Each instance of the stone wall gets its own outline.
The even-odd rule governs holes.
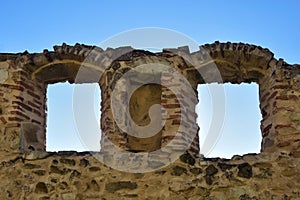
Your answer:
[[[188,48],[166,49],[162,52],[156,53],[133,49],[129,47],[103,50],[97,47],[82,45],[69,46],[65,44],[54,47],[54,51],[45,50],[41,53],[0,54],[0,172],[1,176],[0,193],[3,199],[175,199],[299,199],[300,131],[300,65],[289,65],[281,59],[277,60],[269,50],[257,46],[240,43],[215,43],[201,46],[199,51],[190,53]],[[210,159],[199,157],[199,140],[195,109],[197,102],[197,85],[212,82],[224,83],[229,82],[234,84],[256,82],[259,86],[261,114],[263,118],[261,124],[262,140],[261,153],[236,156],[229,160],[216,158]],[[101,152],[45,152],[46,129],[46,93],[47,85],[64,81],[76,83],[98,82],[101,88],[102,105],[101,128]],[[144,134],[148,131],[142,127],[163,128],[152,138],[132,137],[131,130],[136,134]],[[156,107],[160,114],[151,116],[151,111],[147,114],[147,110],[160,101],[160,107]],[[133,97],[127,92],[144,83],[149,84],[138,89]],[[138,71],[126,78],[125,74],[134,70]],[[117,171],[113,166],[122,166],[125,170]],[[159,123],[152,127],[150,118]],[[143,64],[148,67],[138,70]]]
[[[0,193],[2,199],[61,199],[65,200],[78,199],[159,199],[193,199],[197,200],[218,199],[239,199],[243,200],[256,199],[272,199],[277,200],[300,199],[300,182],[299,177],[300,151],[292,153],[271,153],[252,154],[241,156],[235,156],[230,160],[216,158],[212,159],[199,158],[195,159],[186,155],[170,165],[156,171],[145,173],[128,173],[116,170],[106,166],[89,153],[64,152],[56,153],[33,153],[25,155],[11,154],[1,158],[0,173],[1,182]],[[115,159],[117,163],[130,162],[130,160]]]

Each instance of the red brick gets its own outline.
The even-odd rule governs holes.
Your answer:
[[[15,90],[24,91],[24,88],[21,86],[17,85],[3,84],[1,85],[7,88]]]
[[[169,135],[167,136],[163,136],[162,139],[165,140],[169,140],[167,141],[173,140],[175,136],[173,135]]]
[[[37,101],[39,100],[34,99],[34,103],[39,105],[42,106],[43,105],[42,101]]]
[[[270,93],[268,91],[267,93],[261,96],[260,101],[261,102],[265,101],[265,100]]]
[[[270,124],[262,130],[263,134],[264,134],[270,130],[272,126],[272,124]]]
[[[291,87],[288,85],[276,85],[272,88],[277,89],[287,89]]]
[[[39,95],[34,93],[31,91],[27,91],[28,94],[37,99],[40,99],[40,96]]]
[[[269,101],[273,98],[278,94],[278,91],[276,91],[272,93],[270,97],[269,95],[269,98],[266,100]],[[261,101],[262,101],[262,100],[261,99]]]
[[[40,109],[40,106],[37,105],[30,101],[28,101],[28,105],[29,105],[38,109]]]
[[[173,93],[174,94],[170,94],[168,95],[164,94],[163,93],[162,98],[177,98],[175,94]]]
[[[9,117],[8,120],[11,121],[15,121],[19,122],[24,121],[20,118],[16,117]]]
[[[292,124],[282,125],[284,124],[279,124],[275,126],[275,129],[280,128],[293,128]]]
[[[283,147],[291,145],[290,144],[290,142],[286,141],[282,142],[281,142],[277,144],[277,147]]]
[[[182,116],[179,114],[171,114],[169,117],[169,119],[180,118]]]
[[[34,113],[38,115],[39,116],[41,116],[41,112],[35,109],[34,108],[33,113]]]
[[[22,125],[19,123],[7,123],[6,127],[8,128],[19,127]]]
[[[163,106],[166,108],[180,108],[180,104],[168,104]]]
[[[23,108],[28,111],[32,111],[32,108],[29,106],[19,101],[12,101],[13,104],[17,104],[18,105],[22,108]]]
[[[23,101],[25,99],[22,97],[14,95],[14,97],[18,100]]]
[[[42,123],[36,120],[33,119],[30,121],[39,125],[43,124]]]
[[[30,119],[28,116],[23,113],[19,111],[10,111],[10,114],[17,115],[23,117],[28,120],[29,119]]]
[[[1,118],[0,116],[0,119],[4,125],[5,124],[7,123],[6,119],[2,116]]]
[[[296,100],[299,98],[295,95],[279,95],[281,96],[277,96],[276,99],[281,100]]]
[[[27,89],[30,90],[34,90],[34,87],[30,86],[23,81],[15,81],[16,83],[23,86]]]

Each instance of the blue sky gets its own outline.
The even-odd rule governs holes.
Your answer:
[[[300,58],[298,48],[300,44],[300,22],[299,18],[300,8],[300,1],[294,0],[282,1],[278,0],[252,1],[228,0],[206,1],[161,1],[157,0],[149,1],[75,1],[61,1],[55,0],[47,2],[34,0],[22,1],[1,1],[1,8],[0,52],[22,52],[26,50],[30,52],[40,52],[44,49],[52,49],[52,46],[65,42],[69,44],[82,43],[96,45],[110,37],[121,32],[137,28],[148,27],[158,27],[171,29],[185,34],[200,44],[211,43],[215,40],[251,43],[268,48],[275,53],[276,58],[283,58],[290,63],[300,63]],[[223,132],[221,139],[215,149],[215,153],[211,152],[210,156],[218,155],[227,156],[237,153],[245,153],[241,150],[237,152],[231,149],[239,143],[243,146],[248,146],[240,140],[253,137],[250,135],[237,139],[242,129],[235,130],[237,124],[258,123],[249,116],[250,121],[237,123],[234,117],[238,114],[234,108],[231,115],[231,109],[236,107],[237,111],[248,108],[250,113],[257,107],[257,89],[255,85],[229,88],[225,87],[227,100],[226,121],[228,125],[224,124],[224,131],[229,128],[228,133]],[[62,96],[62,100],[54,104],[59,108],[58,104],[67,105],[67,96]],[[205,97],[210,95],[204,87],[201,92]],[[65,135],[69,128],[64,127],[62,132],[57,135]],[[76,145],[76,142],[69,138],[63,140]],[[230,143],[233,137],[238,141],[234,144]],[[55,98],[59,98],[59,94],[54,94]],[[71,120],[67,117],[63,118],[67,121]],[[68,91],[61,91],[66,95]],[[57,124],[61,122],[53,119]],[[253,98],[253,102],[247,101]],[[252,153],[256,150],[248,150]]]

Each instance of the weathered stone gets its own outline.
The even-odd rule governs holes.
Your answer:
[[[35,192],[40,194],[41,193],[48,193],[48,190],[46,184],[42,182],[38,182],[40,183],[37,183],[35,190]]]
[[[250,197],[249,195],[245,194],[244,194],[240,196],[239,199],[240,200],[260,200],[256,197]]]
[[[240,177],[247,178],[251,178],[252,176],[252,166],[247,163],[243,163],[243,164],[238,165],[238,170],[239,168],[238,175]]]
[[[191,165],[194,165],[195,164],[195,160],[193,156],[192,156],[188,153],[186,153],[180,156],[180,160],[185,163],[187,163]]]
[[[64,180],[63,182],[62,182],[58,184],[58,188],[61,190],[63,190],[67,189],[68,185]]]
[[[50,166],[50,172],[53,173],[64,175],[71,171],[71,170],[67,168],[61,169],[56,166],[52,166],[54,165]]]
[[[289,177],[294,176],[299,173],[299,170],[295,168],[288,168],[282,171],[281,172],[282,175],[285,176]]]
[[[222,163],[218,163],[218,167],[224,172],[227,170],[229,170],[236,166],[237,165]]]
[[[98,185],[97,181],[93,180],[92,180],[90,184],[91,189],[95,191],[99,191],[100,189],[99,185]]]
[[[205,170],[207,176],[211,176],[215,175],[218,171],[218,169],[213,165],[209,165]]]
[[[59,160],[61,161],[60,162],[64,164],[70,165],[71,166],[75,166],[76,162],[74,161],[76,160],[63,158]]]
[[[259,162],[260,163],[256,163],[252,166],[256,167],[261,168],[271,168],[272,166],[272,164],[271,163]]]
[[[24,164],[23,168],[26,169],[30,169],[41,168],[41,166],[39,165],[29,163],[25,163],[27,164]]]
[[[30,151],[32,152],[28,152],[23,156],[28,160],[33,160],[44,159],[49,157],[53,155],[53,153],[51,152],[35,151]]]
[[[72,179],[76,177],[77,178],[79,178],[81,174],[79,171],[75,170],[74,169],[70,176],[70,179]]]
[[[213,183],[213,177],[211,176],[205,175],[204,178],[205,180],[208,185],[212,185]]]
[[[190,169],[190,172],[195,175],[198,175],[202,173],[202,169],[200,168],[194,168]]]
[[[34,172],[32,173],[39,175],[37,176],[42,176],[46,174],[46,171],[44,170],[35,170],[31,172]]]
[[[111,193],[115,192],[122,189],[133,190],[137,188],[137,184],[135,182],[125,181],[118,181],[120,182],[115,182],[107,183],[105,187],[106,191],[110,192]]]
[[[9,198],[13,197],[13,195],[11,191],[7,190],[6,193],[7,191],[7,197],[9,197]]]
[[[98,167],[91,167],[90,166],[89,171],[94,172],[96,172],[102,170]]]
[[[83,159],[80,160],[79,166],[83,167],[87,167],[89,165],[89,161],[88,160],[83,158]]]
[[[271,172],[270,168],[259,168],[259,173],[256,175],[255,176],[256,178],[267,179],[267,178],[272,176],[272,170]]]
[[[172,170],[171,174],[175,176],[179,176],[183,174],[183,173],[187,173],[187,169],[184,168],[180,166],[176,166],[172,168]]]

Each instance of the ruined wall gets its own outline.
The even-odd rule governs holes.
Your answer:
[[[0,193],[2,199],[180,199],[300,199],[300,181],[298,176],[300,169],[300,65],[289,65],[281,59],[276,60],[270,51],[257,46],[239,43],[216,43],[201,46],[200,51],[191,53],[184,46],[177,49],[168,49],[158,53],[136,50],[129,47],[103,50],[97,47],[81,45],[70,46],[66,45],[55,46],[53,51],[46,50],[42,53],[32,54],[25,52],[21,54],[0,54]],[[229,160],[223,159],[208,159],[199,157],[199,140],[195,109],[198,100],[196,91],[197,85],[211,82],[227,83],[255,82],[259,84],[260,98],[260,107],[263,119],[261,123],[262,139],[261,153],[236,156]],[[101,89],[102,102],[101,131],[101,152],[45,152],[46,85],[67,80],[72,83],[99,82]],[[137,113],[132,120],[141,125],[149,125],[149,114],[138,108],[152,97],[151,92],[159,93],[153,103],[161,102],[160,112],[162,128],[157,137],[150,142],[145,139],[134,140],[127,129],[140,130],[128,118],[127,112]],[[131,110],[124,110],[131,96],[125,92],[146,81],[162,84],[159,90],[150,84],[148,88],[136,92],[145,99],[132,98]],[[124,78],[124,74],[144,64],[149,65],[128,78]],[[169,66],[169,68],[162,67],[155,71],[151,70],[151,64]],[[153,141],[155,145],[141,149],[139,143],[149,144]]]

